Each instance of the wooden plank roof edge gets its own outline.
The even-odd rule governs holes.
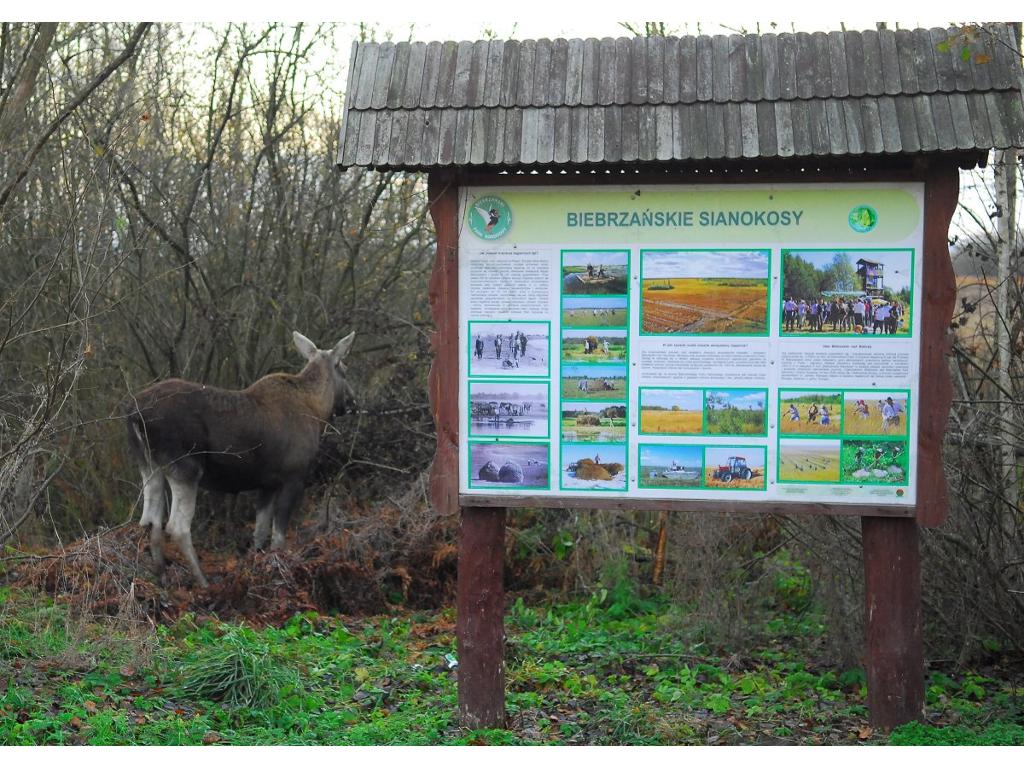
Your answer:
[[[497,40],[491,40],[484,38],[468,39],[419,40],[397,42],[391,41],[354,41],[353,46],[377,46],[389,43],[398,46],[419,44],[428,45],[475,45],[481,43],[499,42],[503,43],[510,42],[520,45],[527,43],[554,43],[558,41],[573,42],[599,42],[609,40],[616,43],[621,40],[630,41],[636,40],[638,36],[607,36],[597,37],[590,36],[581,38],[571,37],[508,38]],[[831,33],[850,34],[878,33],[879,29],[847,29],[845,30],[819,30],[795,32],[779,31],[760,33],[747,33],[743,36],[752,35],[756,37],[787,35],[813,35],[819,32],[827,34]],[[703,33],[692,35],[678,35],[658,36],[657,39],[668,41],[681,41],[705,37],[713,39],[721,37],[727,39],[735,36],[739,33],[730,32],[710,35]],[[988,21],[973,25],[980,28],[994,27],[1003,28],[1019,22],[1006,22]],[[960,26],[937,27],[950,31],[962,31]],[[919,29],[933,29],[928,27],[899,27],[908,31]]]

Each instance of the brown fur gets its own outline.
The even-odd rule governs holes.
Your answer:
[[[165,482],[171,486],[172,503],[165,530],[177,541],[199,586],[207,586],[192,544],[190,530],[198,488],[234,493],[253,490],[260,492],[254,543],[257,548],[264,546],[273,526],[273,547],[282,546],[291,514],[300,501],[308,473],[316,457],[323,428],[333,413],[342,412],[352,396],[343,362],[355,335],[350,334],[331,350],[320,350],[300,333],[293,334],[294,343],[309,362],[298,375],[277,373],[265,376],[244,390],[231,390],[175,379],[154,384],[128,399],[123,406],[130,444],[142,470],[144,503],[141,524],[150,526],[151,553],[161,576],[165,567],[162,550],[165,507]]]

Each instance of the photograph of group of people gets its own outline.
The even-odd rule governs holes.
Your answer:
[[[823,297],[809,300],[787,297],[783,303],[783,333],[818,332],[867,334],[872,335],[894,335],[903,329],[906,309],[899,300],[873,299],[865,296],[849,297]]]
[[[544,322],[474,321],[469,323],[470,347],[469,375],[504,375],[524,377],[549,376],[550,323]]]
[[[882,336],[910,336],[911,329],[913,250],[878,251],[832,250],[782,250],[781,335],[840,334]]]

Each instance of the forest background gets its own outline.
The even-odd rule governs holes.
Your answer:
[[[126,394],[156,380],[176,376],[228,387],[242,387],[269,372],[299,367],[289,336],[296,329],[325,346],[354,329],[358,335],[350,366],[361,409],[330,429],[297,535],[305,543],[328,535],[350,579],[362,578],[363,602],[351,597],[351,585],[316,591],[319,609],[441,604],[452,594],[456,522],[429,508],[424,487],[435,438],[425,386],[431,356],[427,284],[434,244],[422,175],[334,168],[350,41],[385,34],[368,26],[289,24],[4,23],[0,24],[0,519],[3,566],[12,580],[35,558],[95,550],[98,535],[124,536],[139,513],[139,478],[128,461],[117,405]],[[925,627],[929,654],[967,664],[992,654],[1024,651],[1024,522],[1019,505],[1022,410],[1022,297],[1018,214],[1004,185],[1021,158],[1007,152],[962,179],[963,201],[950,236],[961,292],[950,371],[956,392],[943,451],[953,499],[947,524],[923,533]],[[856,520],[723,515],[517,510],[509,517],[509,587],[586,595],[612,573],[689,605],[711,635],[742,644],[746,628],[783,570],[796,561],[807,578],[808,599],[824,607],[830,653],[854,661],[861,647],[862,595],[860,528]],[[204,496],[193,532],[199,549],[231,563],[244,552],[250,501]],[[104,589],[123,600],[145,576],[145,557],[126,570],[108,557],[91,572],[108,574]],[[57,592],[84,583],[50,570],[38,582]],[[623,29],[622,34],[664,34],[663,24]],[[662,530],[668,539],[663,564],[654,555]]]

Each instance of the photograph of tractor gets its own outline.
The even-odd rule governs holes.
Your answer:
[[[730,483],[734,479],[748,480],[759,475],[759,471],[748,466],[746,458],[741,456],[729,456],[727,464],[718,466],[713,472],[712,477],[725,483]]]

